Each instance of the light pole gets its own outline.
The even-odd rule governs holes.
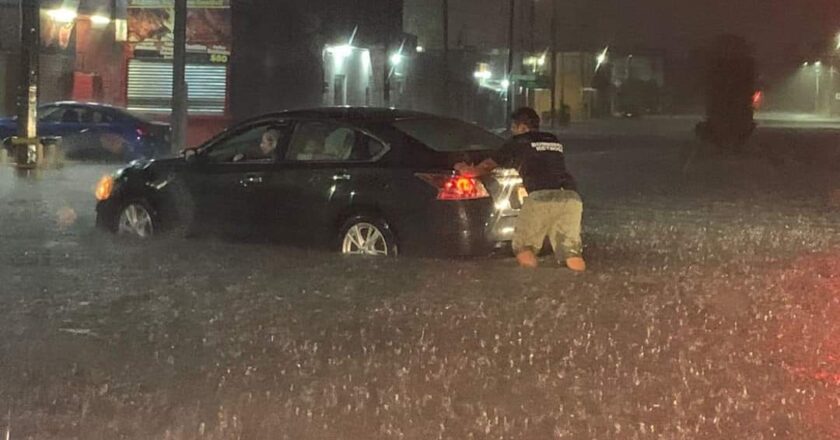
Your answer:
[[[442,0],[442,20],[443,54],[443,90],[444,94],[443,105],[443,113],[449,115],[452,109],[449,104],[450,92],[450,76],[449,71],[450,67],[449,62],[450,62],[449,31],[449,0]]]
[[[514,48],[515,40],[514,36],[516,4],[515,0],[510,0],[509,23],[508,35],[509,39],[509,50],[506,74],[507,87],[505,87],[506,91],[506,115],[505,119],[506,123],[506,127],[510,127],[510,118],[513,111],[513,92],[514,82],[512,78],[514,63]]]
[[[172,129],[172,150],[176,152],[186,147],[188,116],[188,87],[185,76],[186,66],[186,50],[187,0],[175,0],[174,7],[174,44],[173,67],[173,88],[171,121]]]
[[[37,132],[37,119],[40,41],[40,0],[21,0],[21,81],[19,89],[17,106],[18,126],[17,137],[12,141],[15,146],[16,160],[17,165],[22,168],[32,168],[37,164],[40,143]]]
[[[551,103],[550,108],[551,128],[556,128],[557,116],[557,105],[556,101],[557,95],[557,27],[558,15],[557,0],[551,0],[551,21],[550,25],[551,41],[550,71],[551,81]]]
[[[814,66],[815,66],[815,114],[820,114],[820,101],[821,83],[822,63],[821,61],[817,61]]]

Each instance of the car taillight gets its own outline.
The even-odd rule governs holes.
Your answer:
[[[141,126],[136,129],[136,133],[138,136],[139,137],[145,137],[149,135],[149,132],[147,128]]]
[[[486,198],[490,197],[489,193],[481,181],[475,177],[459,175],[431,174],[417,174],[418,177],[438,189],[437,200],[468,200]]]

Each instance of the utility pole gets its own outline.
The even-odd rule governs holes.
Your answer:
[[[13,140],[17,165],[22,168],[32,168],[37,164],[40,154],[40,143],[37,132],[37,116],[40,42],[40,0],[21,0],[21,81],[18,92],[17,110],[18,122],[18,136]]]
[[[815,77],[816,81],[815,96],[815,114],[819,114],[821,109],[820,100],[821,96],[821,83],[822,69],[820,64],[817,64],[815,68]]]
[[[537,0],[530,0],[530,36],[530,47],[529,49],[532,53],[536,51],[536,6]]]
[[[386,43],[384,48],[383,65],[384,76],[383,81],[383,102],[385,108],[391,108],[391,78],[393,71],[391,65],[389,53],[390,49],[390,44]]]
[[[187,116],[188,110],[188,86],[185,79],[186,61],[186,33],[187,11],[187,0],[175,0],[174,5],[174,43],[173,66],[173,88],[171,121],[172,129],[172,150],[176,152],[186,147]]]
[[[514,64],[514,54],[515,38],[514,34],[515,28],[515,19],[516,5],[515,0],[510,0],[509,23],[508,35],[509,39],[509,50],[507,66],[506,79],[508,82],[508,86],[506,92],[507,99],[506,102],[506,126],[510,126],[510,119],[513,109],[513,98],[514,82],[512,77]]]
[[[450,60],[449,53],[449,0],[442,0],[443,53],[443,83],[444,95],[443,93],[444,114],[449,115],[451,108],[449,107],[450,97],[450,85],[449,64]]]
[[[551,49],[550,64],[551,87],[550,120],[551,128],[556,128],[557,110],[556,106],[557,88],[557,27],[558,15],[557,0],[550,0],[552,9],[551,14],[551,20],[550,29],[551,37],[550,45]]]

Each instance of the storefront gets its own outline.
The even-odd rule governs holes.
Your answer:
[[[174,0],[67,0],[53,4],[44,1],[41,16],[42,63],[41,101],[69,99],[101,102],[124,107],[157,120],[168,120],[172,105],[172,60],[174,49]],[[193,0],[188,3],[186,80],[189,88],[189,121],[188,144],[195,145],[226,126],[229,104],[229,63],[231,52],[230,0]]]
[[[195,145],[228,125],[229,63],[231,52],[231,21],[230,0],[190,0],[188,4],[186,81],[188,85],[188,111],[190,120],[188,143]],[[174,41],[174,2],[170,0],[128,0],[127,13],[125,77],[125,105],[129,110],[150,114],[155,117],[167,116],[171,111]]]
[[[172,0],[129,0],[128,8],[127,47],[128,45],[126,103],[129,110],[158,113],[167,113],[171,111],[174,13]],[[187,56],[186,75],[189,91],[189,114],[194,115],[224,115],[227,109],[228,71],[231,35],[229,0],[193,0],[188,2],[189,10],[187,18]]]

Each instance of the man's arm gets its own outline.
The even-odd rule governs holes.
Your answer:
[[[464,162],[457,163],[454,168],[462,174],[477,177],[487,175],[500,166],[492,158],[488,158],[477,165],[471,165]]]
[[[503,145],[500,149],[496,151],[487,158],[477,165],[469,164],[462,162],[455,165],[455,169],[464,175],[479,176],[483,176],[492,172],[493,170],[502,166],[508,167],[513,166],[516,160],[518,145],[516,139],[511,139]]]

